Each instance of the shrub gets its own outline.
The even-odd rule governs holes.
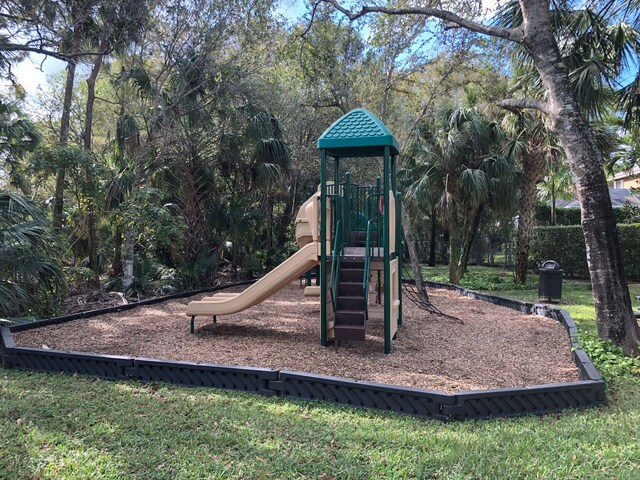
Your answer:
[[[640,207],[632,206],[627,202],[622,208],[614,208],[614,215],[617,224],[640,223]],[[556,226],[567,225],[581,225],[581,210],[578,208],[556,208]],[[550,226],[551,214],[551,210],[550,205],[539,203],[535,207],[535,212],[534,217],[536,226]]]
[[[636,357],[629,357],[624,355],[621,348],[614,345],[610,341],[591,336],[587,335],[581,338],[581,346],[589,356],[607,382],[614,378],[640,376],[640,358]]]
[[[581,210],[578,208],[556,208],[556,225],[580,225],[581,221]],[[535,207],[535,224],[539,226],[549,226],[551,218],[551,209],[549,205],[538,203]]]
[[[577,225],[541,227],[534,227],[530,249],[529,263],[534,269],[547,260],[554,260],[558,262],[563,270],[565,275],[575,277],[589,277],[587,265],[585,244],[581,226]],[[618,229],[622,258],[626,273],[629,278],[640,278],[640,224],[619,224]]]

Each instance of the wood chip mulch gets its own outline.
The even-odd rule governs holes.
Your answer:
[[[404,301],[404,324],[400,327],[390,355],[383,354],[383,326],[381,320],[370,320],[367,327],[367,337],[365,342],[342,342],[338,348],[319,346],[319,297],[306,297],[296,281],[261,304],[237,314],[219,317],[216,325],[210,317],[196,317],[196,335],[191,335],[185,309],[188,302],[202,296],[167,301],[162,303],[18,333],[14,334],[17,345],[61,350],[230,365],[239,365],[298,371],[450,392],[576,381],[580,378],[572,361],[567,336],[562,326],[552,319],[520,313],[513,310],[465,297],[455,292],[437,289],[429,289],[431,302],[443,312],[461,319],[464,324],[420,310],[408,301]]]

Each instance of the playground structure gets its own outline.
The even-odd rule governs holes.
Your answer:
[[[191,329],[193,333],[195,317],[201,315],[214,316],[235,313],[251,307],[263,301],[303,274],[319,264],[320,275],[319,287],[306,287],[305,295],[320,295],[320,342],[325,347],[330,340],[365,340],[368,319],[381,319],[384,323],[384,353],[390,353],[392,341],[402,320],[401,255],[397,254],[401,244],[401,232],[396,219],[400,219],[401,197],[396,188],[396,165],[399,152],[398,144],[384,124],[366,109],[356,109],[346,114],[331,125],[318,140],[317,146],[320,151],[321,167],[319,189],[300,207],[296,220],[296,239],[300,250],[244,291],[236,294],[222,293],[189,303],[186,313],[191,319]],[[345,171],[341,161],[347,158],[365,159],[377,169],[381,158],[383,170],[373,185],[362,186],[352,181],[350,173]]]

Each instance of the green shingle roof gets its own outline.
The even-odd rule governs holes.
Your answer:
[[[325,149],[330,155],[344,157],[383,156],[385,146],[390,147],[391,155],[398,155],[399,147],[393,136],[382,122],[374,115],[366,109],[355,109],[343,116],[331,125],[319,138],[317,144],[317,149]]]

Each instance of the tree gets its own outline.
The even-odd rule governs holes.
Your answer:
[[[466,97],[469,105],[462,107],[456,105],[444,107],[437,120],[423,124],[421,130],[420,168],[415,168],[416,177],[406,193],[409,198],[433,199],[426,206],[435,206],[443,225],[448,231],[450,249],[449,282],[458,283],[466,271],[473,241],[479,226],[482,213],[486,208],[498,210],[509,204],[514,195],[515,174],[511,160],[508,156],[493,153],[503,141],[502,132],[496,122],[491,122],[479,110],[472,89],[466,89]]]
[[[520,111],[506,117],[503,123],[508,132],[510,137],[505,148],[508,155],[519,161],[522,173],[521,177],[518,214],[518,234],[516,242],[516,247],[514,271],[514,282],[524,284],[527,278],[530,236],[532,231],[537,195],[537,185],[543,180],[549,165],[558,153],[561,147],[556,146],[553,141],[555,137],[549,132],[539,112]]]
[[[27,310],[46,311],[49,303],[65,286],[64,278],[55,258],[57,251],[54,239],[45,214],[31,201],[16,193],[0,190],[0,315],[5,316],[17,315]]]
[[[37,146],[40,140],[40,136],[34,125],[22,112],[16,104],[6,100],[0,95],[0,170],[7,173],[9,184],[20,189],[26,195],[31,195],[31,188],[24,174],[23,158],[27,152],[33,151]],[[0,188],[5,188],[1,183]]]
[[[610,340],[629,354],[638,354],[639,327],[632,310],[606,178],[603,169],[603,158],[597,147],[594,134],[578,103],[570,80],[569,71],[562,58],[551,19],[550,4],[548,0],[519,0],[522,24],[516,27],[508,28],[489,25],[463,17],[451,11],[430,7],[391,7],[365,6],[355,13],[343,7],[335,0],[321,0],[330,4],[353,20],[375,12],[393,15],[415,14],[438,18],[450,24],[483,34],[500,38],[523,46],[530,57],[538,73],[546,95],[546,99],[530,98],[506,98],[499,103],[506,109],[534,109],[548,115],[550,129],[558,136],[566,153],[576,184],[576,188],[582,212],[582,224],[587,251],[587,259],[592,282],[598,332],[601,338]]]
[[[138,35],[145,26],[145,22],[148,15],[146,1],[132,0],[109,1],[100,5],[91,23],[88,27],[87,37],[95,45],[97,52],[93,57],[91,71],[86,81],[87,85],[87,94],[83,138],[83,146],[89,153],[93,151],[92,135],[94,103],[96,99],[95,92],[96,81],[106,55],[113,50],[124,50]],[[95,207],[93,199],[89,198],[86,205],[89,268],[93,271],[97,282],[99,269],[98,260],[98,242],[96,230],[96,218]],[[93,184],[95,180],[92,174],[92,169],[88,168],[85,173],[87,184]]]

